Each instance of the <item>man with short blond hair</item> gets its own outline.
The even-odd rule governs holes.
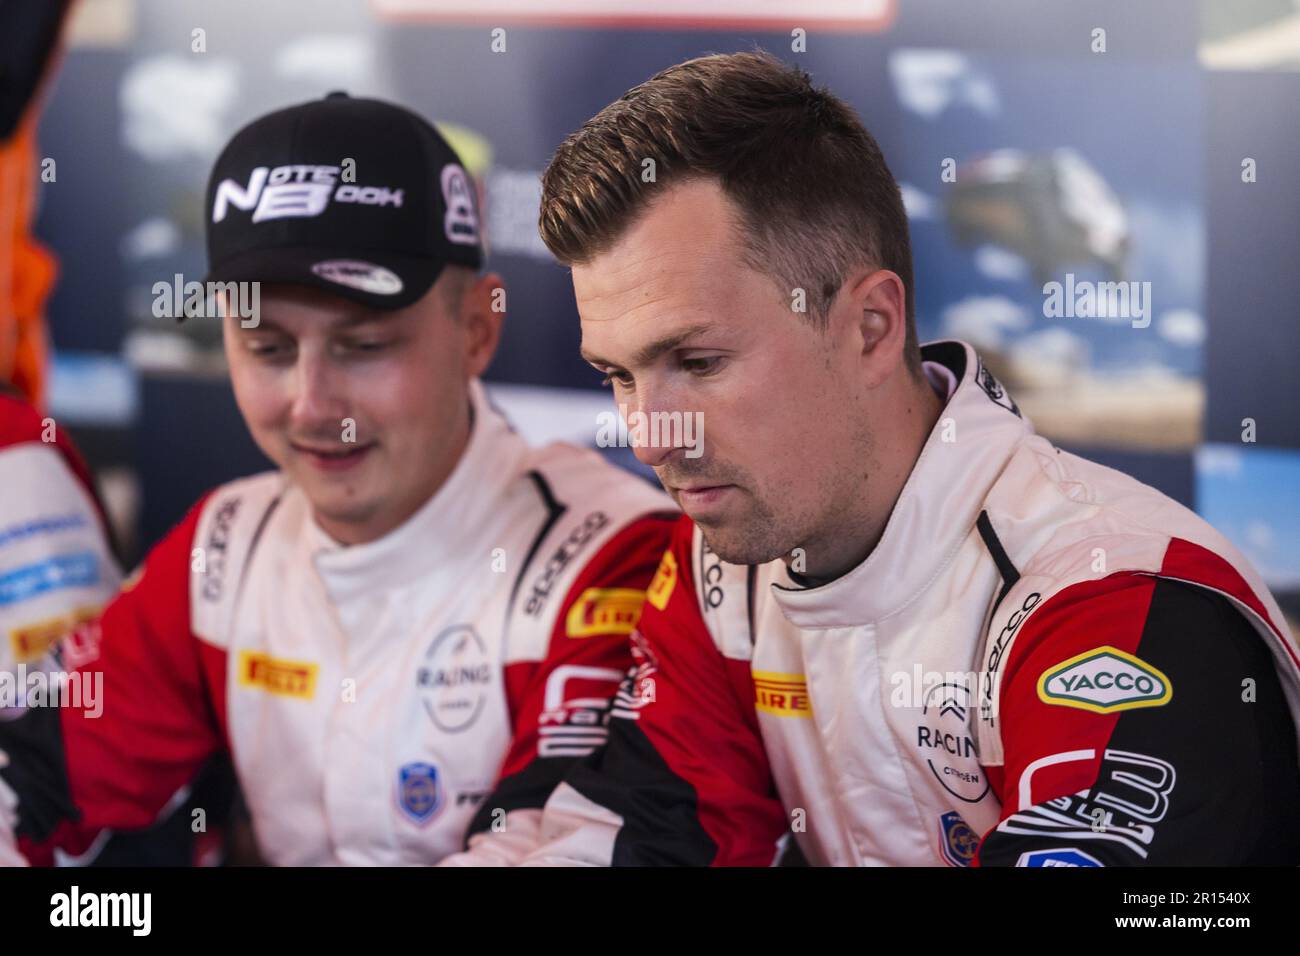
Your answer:
[[[846,103],[768,55],[749,53],[692,60],[667,69],[616,100],[562,143],[544,177],[540,230],[548,246],[572,271],[586,360],[609,376],[617,401],[638,413],[681,411],[704,418],[704,456],[689,458],[681,447],[638,449],[684,511],[632,641],[637,667],[616,698],[607,750],[576,768],[548,801],[534,863],[768,865],[792,839],[812,864],[1096,866],[1142,864],[1300,863],[1296,714],[1300,704],[1300,655],[1277,604],[1242,555],[1196,515],[1134,479],[1057,449],[1034,431],[970,345],[950,340],[916,347],[910,248],[899,189],[873,139]]]

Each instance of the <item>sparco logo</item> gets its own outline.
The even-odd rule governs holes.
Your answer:
[[[404,190],[380,186],[364,186],[353,183],[338,183],[340,166],[295,164],[271,168],[260,166],[253,169],[246,187],[231,179],[225,179],[217,186],[213,200],[212,221],[218,223],[224,220],[231,205],[243,210],[253,210],[252,222],[291,217],[314,217],[323,213],[331,202],[378,206],[402,207]]]
[[[990,785],[976,757],[974,744],[968,733],[968,719],[971,690],[962,684],[947,682],[932,688],[921,709],[925,722],[917,727],[917,747],[921,750],[932,773],[947,792],[965,802],[977,803],[987,795]]]
[[[573,530],[551,556],[539,576],[534,580],[530,596],[525,606],[525,613],[531,616],[535,616],[540,613],[554,585],[556,578],[597,532],[610,522],[606,512],[596,511],[587,515],[579,526]]]
[[[231,524],[239,508],[241,499],[233,497],[220,505],[217,511],[205,545],[204,559],[206,568],[202,591],[203,596],[206,600],[214,602],[221,600],[225,575]]]
[[[447,732],[458,732],[467,728],[476,720],[486,703],[488,686],[492,683],[492,667],[483,641],[470,625],[456,625],[440,633],[431,644],[426,654],[424,664],[417,670],[417,682],[426,712],[437,727]]]
[[[701,559],[703,584],[705,595],[705,603],[712,609],[717,609],[722,603],[724,596],[724,591],[720,584],[724,574],[721,558],[714,553],[706,541],[702,541],[702,552]]]
[[[1034,592],[1026,597],[1021,607],[1011,615],[994,642],[987,659],[985,678],[982,682],[982,698],[980,704],[980,718],[987,723],[993,723],[996,717],[996,709],[994,697],[994,679],[999,668],[1008,643],[1026,616],[1042,600],[1040,592]]]

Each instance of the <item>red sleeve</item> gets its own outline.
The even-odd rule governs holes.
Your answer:
[[[1300,792],[1294,725],[1270,653],[1247,619],[1219,594],[1198,586],[1140,574],[1124,573],[1070,587],[1049,598],[1028,620],[1011,648],[999,700],[1005,766],[990,775],[1003,805],[1000,823],[984,837],[977,855],[981,865],[1082,866],[1283,863],[1299,852],[1300,834],[1293,809]]]
[[[608,747],[599,758],[579,765],[565,781],[591,808],[578,833],[566,842],[591,858],[605,856],[612,865],[770,865],[776,856],[777,842],[787,831],[785,814],[776,792],[757,721],[749,662],[727,660],[718,649],[698,608],[691,559],[693,524],[683,516],[652,583],[633,644],[636,667],[616,697]],[[616,833],[609,833],[611,813],[621,820]]]
[[[181,787],[187,785],[211,754],[224,746],[225,653],[197,640],[191,631],[189,601],[190,554],[201,503],[151,551],[141,571],[129,579],[98,621],[81,627],[62,644],[62,661],[81,688],[81,705],[32,709],[0,738],[18,775],[19,832],[24,850],[39,860],[52,844],[73,853],[83,852],[102,828],[129,830],[149,827]]]
[[[615,534],[583,567],[559,607],[543,660],[510,662],[505,669],[506,691],[514,732],[497,787],[469,829],[470,836],[490,826],[492,812],[539,809],[576,758],[585,757],[605,742],[608,704],[631,664],[628,638],[641,613],[645,591],[669,539],[675,515],[666,513],[640,517]]]

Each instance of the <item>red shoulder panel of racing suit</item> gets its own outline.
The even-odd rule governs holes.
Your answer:
[[[587,668],[618,673],[619,677],[612,679],[593,673],[571,672],[575,675],[563,683],[561,703],[578,698],[598,697],[607,701],[632,663],[626,630],[617,628],[601,631],[593,629],[581,636],[570,636],[567,623],[571,611],[589,589],[626,589],[644,592],[668,543],[675,515],[668,513],[642,517],[628,524],[603,545],[581,570],[561,604],[549,639],[545,659],[538,661],[518,661],[505,665],[505,684],[513,731],[512,743],[503,764],[501,777],[521,773],[538,755],[542,728],[548,719],[547,692],[551,677],[561,668]]]
[[[785,815],[774,786],[753,703],[755,696],[750,662],[726,659],[718,650],[698,609],[692,559],[693,523],[684,518],[677,523],[672,544],[676,575],[662,612],[653,605],[649,594],[640,629],[655,672],[643,679],[638,696],[653,695],[654,707],[642,709],[637,724],[670,769],[693,786],[699,798],[699,823],[718,849],[712,865],[767,865],[772,862],[777,841],[786,830]],[[707,728],[711,735],[701,742],[700,729]]]
[[[753,679],[748,661],[726,659],[716,646],[698,607],[692,569],[692,522],[683,516],[676,524],[671,545],[651,586],[633,642],[634,668],[615,700],[608,748],[596,758],[575,768],[564,780],[587,799],[618,814],[622,820],[613,850],[612,865],[770,865],[786,828],[785,815],[773,781],[754,706]]]
[[[1002,806],[1000,823],[982,839],[977,858],[982,865],[1294,864],[1300,849],[1291,801],[1300,789],[1294,726],[1270,651],[1244,615],[1221,595],[1189,580],[1209,585],[1268,615],[1240,576],[1219,556],[1190,542],[1174,538],[1162,564],[1162,577],[1128,572],[1073,585],[1053,596],[1029,618],[1010,653],[1000,695],[1004,766],[987,770]],[[1065,698],[1046,681],[1064,672],[1097,681],[1099,689],[1154,674],[1167,693],[1103,707]]]

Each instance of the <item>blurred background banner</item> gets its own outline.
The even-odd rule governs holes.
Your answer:
[[[541,171],[560,140],[623,91],[669,65],[700,54],[762,48],[806,69],[859,110],[902,185],[913,231],[920,337],[960,337],[975,343],[1039,430],[1061,445],[1127,471],[1202,512],[1251,557],[1294,620],[1300,613],[1300,320],[1300,237],[1300,8],[1292,1],[1101,0],[1071,5],[1012,0],[965,4],[944,0],[323,0],[268,3],[263,0],[80,0],[67,27],[61,68],[49,84],[35,143],[58,172],[38,183],[35,237],[57,255],[61,272],[46,311],[54,349],[48,406],[86,448],[137,557],[211,485],[267,466],[245,434],[224,375],[217,323],[154,317],[154,284],[203,277],[202,195],[209,166],[230,134],[257,115],[337,89],[399,101],[435,120],[461,152],[481,191],[492,267],[506,278],[509,312],[502,348],[488,375],[496,399],[529,438],[592,442],[610,399],[577,354],[579,331],[569,278],[544,249],[535,231]]]
[[[802,0],[749,0],[743,3],[732,0],[553,0],[544,3],[533,0],[482,0],[473,4],[458,0],[373,0],[373,8],[385,18],[438,22],[523,23],[568,26],[648,27],[733,28],[750,29],[757,28],[786,29],[791,22],[818,29],[872,30],[886,26],[894,10],[894,0],[819,0],[815,4]]]

